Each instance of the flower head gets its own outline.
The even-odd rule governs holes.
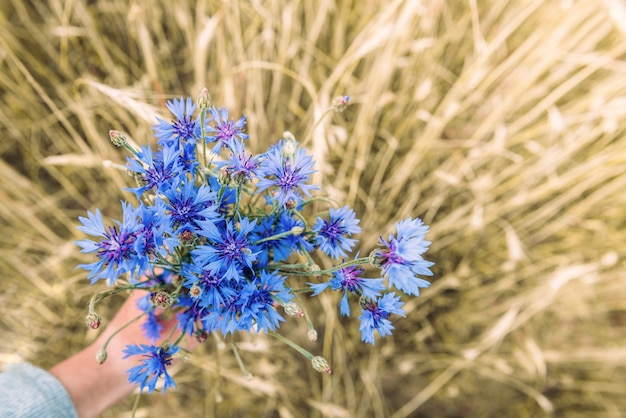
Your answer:
[[[139,344],[141,345],[127,345],[123,352],[125,354],[124,358],[137,355],[142,357],[140,360],[141,364],[131,368],[126,372],[129,373],[128,382],[139,384],[141,392],[146,386],[149,394],[154,391],[158,380],[162,375],[164,378],[163,392],[165,393],[168,387],[177,387],[171,376],[167,372],[167,366],[171,365],[172,356],[179,351],[179,347],[174,345],[158,347],[153,345]]]
[[[394,293],[387,293],[377,300],[373,300],[365,297],[361,298],[362,315],[358,318],[361,320],[360,329],[362,337],[362,341],[369,343],[373,345],[375,343],[374,336],[374,331],[377,331],[381,337],[389,336],[394,328],[388,318],[392,314],[396,314],[405,317],[405,313],[402,307],[404,303],[400,301],[400,296],[396,297]]]
[[[179,183],[177,179],[181,172],[183,167],[180,160],[180,153],[174,146],[162,146],[157,152],[153,153],[149,145],[142,147],[141,151],[137,154],[136,158],[127,158],[130,171],[139,174],[140,179],[144,184],[140,187],[127,189],[134,193],[139,199],[144,192],[148,190],[152,190],[156,192],[163,192],[168,190]]]
[[[185,101],[182,97],[179,99],[175,99],[171,101],[167,101],[166,106],[176,118],[169,122],[157,117],[158,123],[152,127],[160,144],[175,145],[178,149],[182,144],[191,143],[195,143],[200,135],[201,130],[199,118],[193,118],[196,106],[189,97]]]
[[[243,274],[243,267],[252,268],[252,262],[257,258],[257,253],[252,252],[248,236],[254,228],[256,221],[251,222],[245,217],[239,221],[239,228],[235,228],[233,221],[225,222],[225,227],[219,228],[211,222],[200,222],[198,234],[208,238],[209,242],[207,245],[200,245],[192,251],[194,262],[207,270],[213,275],[222,276],[226,279],[240,280]]]
[[[315,284],[308,283],[315,292],[310,296],[316,296],[329,287],[333,290],[345,292],[344,293],[340,303],[340,311],[341,315],[350,316],[350,307],[348,301],[348,295],[351,293],[360,296],[364,296],[370,299],[375,299],[385,288],[382,278],[363,278],[359,276],[365,271],[357,266],[349,266],[335,271],[332,278],[328,282]]]
[[[384,277],[388,279],[391,285],[409,295],[414,294],[419,296],[419,289],[431,285],[428,281],[421,279],[416,275],[433,276],[430,268],[434,263],[424,260],[422,255],[428,248],[431,243],[424,240],[425,235],[429,229],[419,218],[409,218],[395,224],[398,233],[396,238],[392,233],[387,241],[381,237],[379,241],[380,248],[373,251],[370,257],[375,267],[381,268]]]
[[[311,229],[317,233],[316,242],[320,249],[326,254],[336,259],[343,257],[347,257],[346,251],[351,251],[357,240],[349,238],[351,235],[361,233],[361,229],[358,225],[360,221],[356,219],[354,211],[347,206],[337,209],[329,208],[329,219],[326,220],[318,217],[316,223]]]
[[[282,147],[273,147],[263,155],[264,159],[262,166],[261,173],[262,177],[258,184],[258,192],[271,189],[273,200],[277,201],[281,206],[289,205],[294,208],[302,199],[302,193],[310,197],[310,191],[318,188],[317,186],[307,184],[311,175],[317,170],[313,170],[314,162],[311,156],[307,155],[304,149],[299,147],[291,154],[287,155],[282,152]]]
[[[213,204],[216,198],[215,194],[211,190],[208,186],[197,186],[190,182],[186,182],[183,186],[166,191],[164,195],[167,199],[166,206],[167,210],[171,217],[172,221],[180,233],[185,230],[192,230],[196,228],[198,223],[202,221],[211,220],[217,218],[217,213]]]
[[[109,286],[113,284],[121,274],[129,273],[135,274],[141,262],[136,253],[135,243],[142,224],[138,223],[135,209],[129,204],[122,200],[123,214],[123,222],[116,221],[117,226],[110,226],[106,230],[99,210],[94,214],[88,211],[88,218],[79,217],[80,222],[84,225],[77,228],[88,235],[103,237],[98,243],[88,239],[75,242],[82,248],[81,253],[96,253],[99,260],[93,263],[79,265],[78,267],[89,271],[88,279],[93,283],[102,278],[107,279]]]
[[[219,154],[221,150],[224,146],[234,150],[236,141],[242,141],[248,138],[248,135],[244,133],[246,118],[244,115],[237,121],[228,118],[228,109],[224,108],[219,109],[211,108],[210,113],[214,122],[214,125],[209,125],[206,129],[207,134],[209,134],[206,138],[207,142],[215,142],[212,152]]]

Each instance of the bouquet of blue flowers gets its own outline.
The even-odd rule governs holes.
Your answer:
[[[136,187],[127,189],[136,195],[138,205],[121,201],[123,218],[106,227],[99,209],[80,219],[79,230],[96,238],[77,241],[83,253],[94,253],[96,261],[78,266],[88,271],[90,283],[105,279],[113,289],[95,295],[90,302],[86,323],[96,329],[101,321],[94,306],[107,296],[131,289],[146,291],[139,305],[144,312],[143,330],[151,341],[161,338],[157,312],[168,310],[175,314],[182,337],[159,345],[130,345],[124,352],[127,356],[141,356],[141,364],[129,370],[129,381],[152,393],[160,377],[164,379],[163,390],[176,385],[166,370],[186,334],[204,342],[209,333],[219,332],[225,337],[240,332],[268,333],[292,346],[309,359],[316,370],[326,373],[332,371],[324,358],[313,355],[276,332],[285,316],[306,316],[298,293],[316,296],[327,290],[342,292],[339,313],[348,317],[351,313],[351,299],[361,307],[360,328],[362,342],[375,344],[374,332],[385,338],[394,328],[389,319],[392,314],[405,316],[401,296],[392,290],[415,296],[430,283],[418,276],[430,276],[433,263],[422,258],[431,243],[424,238],[429,228],[419,219],[408,218],[395,224],[396,234],[380,239],[378,245],[367,257],[350,256],[359,242],[353,237],[361,232],[360,223],[351,207],[338,205],[316,194],[319,187],[309,183],[314,171],[314,160],[289,131],[263,154],[255,155],[246,150],[245,116],[235,121],[227,109],[214,107],[205,88],[195,104],[190,98],[168,101],[167,106],[174,116],[170,121],[160,119],[153,127],[157,145],[156,151],[148,145],[138,147],[120,131],[110,131],[111,142],[130,151],[127,168],[136,181]],[[332,268],[322,270],[314,260],[323,253],[337,262]],[[348,104],[349,96],[339,96],[332,104],[340,112]],[[316,341],[317,333],[307,317],[309,340]],[[363,277],[367,266],[377,271],[374,278]],[[98,356],[98,362],[106,361],[105,346]],[[322,206],[321,213],[312,213],[315,206]]]

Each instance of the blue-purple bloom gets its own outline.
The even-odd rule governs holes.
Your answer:
[[[384,278],[389,279],[389,284],[409,295],[419,295],[419,289],[431,285],[428,281],[421,279],[417,275],[433,276],[433,272],[428,268],[435,264],[423,259],[422,254],[426,252],[431,242],[423,240],[429,229],[419,218],[409,218],[395,224],[398,234],[396,238],[392,233],[387,241],[381,237],[378,245],[383,248],[375,249],[370,257],[376,267],[380,267]]]
[[[178,228],[178,232],[195,229],[199,222],[217,218],[217,212],[213,204],[216,198],[215,194],[207,185],[196,186],[191,182],[187,182],[183,185],[169,190],[163,194],[167,198],[166,207],[172,219],[173,224]]]
[[[395,297],[395,293],[387,293],[377,300],[362,298],[361,302],[362,314],[359,318],[361,321],[360,328],[362,341],[375,345],[374,331],[377,331],[381,337],[389,336],[394,328],[388,318],[392,314],[396,314],[405,317],[405,313],[402,307],[404,303],[400,301],[400,296]]]
[[[160,145],[174,145],[178,148],[187,143],[195,143],[200,135],[201,131],[200,122],[198,118],[194,116],[196,106],[189,97],[185,100],[181,97],[180,99],[175,99],[171,101],[167,101],[166,105],[175,117],[175,120],[168,122],[157,117],[158,123],[152,127]]]
[[[261,219],[250,235],[250,239],[253,243],[251,249],[258,254],[257,258],[254,265],[259,268],[264,268],[269,264],[270,260],[276,263],[287,259],[292,251],[292,242],[288,240],[291,236],[264,241],[258,244],[253,244],[269,237],[285,232],[282,223],[276,223],[276,215],[270,215]]]
[[[339,290],[344,292],[343,296],[340,302],[340,311],[341,315],[350,316],[350,307],[348,301],[348,296],[350,292],[359,296],[364,296],[370,299],[376,299],[385,288],[382,278],[363,278],[359,276],[365,271],[357,266],[349,266],[335,271],[332,278],[327,282],[314,284],[308,283],[315,292],[310,296],[316,296],[329,287],[333,290]]]
[[[242,143],[238,142],[234,142],[232,147],[232,152],[229,158],[224,162],[217,162],[216,165],[218,169],[222,170],[227,179],[237,184],[247,184],[257,177],[257,173],[261,164],[259,155],[258,157],[246,152]]]
[[[347,206],[337,209],[329,208],[329,219],[318,218],[312,230],[317,233],[316,242],[320,249],[327,255],[335,259],[342,257],[347,257],[346,251],[351,251],[357,240],[349,238],[351,235],[360,233],[361,229],[358,225],[360,220],[356,218],[353,210]]]
[[[224,108],[219,109],[211,108],[210,113],[214,122],[214,125],[210,125],[206,128],[207,136],[206,138],[207,142],[214,142],[216,143],[212,149],[213,153],[219,154],[223,146],[233,150],[235,146],[235,141],[242,141],[248,138],[248,135],[244,133],[246,118],[244,115],[237,121],[228,118],[228,109]]]
[[[254,228],[256,221],[251,222],[245,217],[240,219],[239,228],[235,228],[233,221],[225,222],[225,227],[219,228],[211,222],[199,222],[198,234],[209,239],[208,245],[200,245],[192,251],[195,263],[208,270],[211,274],[238,281],[242,278],[244,268],[252,268],[252,263],[256,260],[257,254],[250,249],[251,245],[248,236]]]
[[[154,306],[150,301],[150,294],[148,293],[145,297],[139,298],[137,302],[137,307],[142,311],[146,312],[146,314],[142,327],[144,334],[150,342],[155,342],[161,337],[161,333],[163,329],[163,326],[160,322],[154,310]]]
[[[135,243],[141,227],[137,220],[136,209],[122,200],[123,216],[123,222],[116,221],[117,226],[110,226],[106,230],[100,212],[97,208],[95,215],[88,211],[88,218],[79,217],[80,222],[84,225],[77,228],[83,232],[92,236],[103,237],[98,243],[88,239],[76,241],[76,244],[82,248],[81,253],[95,253],[99,260],[89,264],[82,264],[77,267],[89,271],[88,279],[93,283],[100,279],[107,279],[108,284],[112,285],[120,275],[127,273],[132,275],[136,273],[141,262],[137,257]]]
[[[183,167],[180,160],[180,152],[175,147],[163,146],[157,152],[153,153],[150,146],[143,146],[141,151],[137,154],[136,158],[127,158],[129,170],[138,174],[145,185],[140,187],[127,189],[134,193],[139,200],[142,194],[149,190],[156,192],[162,192],[166,191],[180,182],[175,179],[181,174]]]
[[[164,378],[163,393],[165,393],[168,387],[177,387],[174,381],[167,371],[167,366],[171,365],[172,360],[172,356],[178,352],[180,348],[174,345],[158,347],[153,345],[139,344],[141,345],[127,345],[123,351],[125,355],[124,359],[134,355],[141,356],[141,364],[131,368],[126,372],[129,373],[128,382],[139,384],[141,392],[146,386],[149,394],[154,391],[158,380],[162,375]]]
[[[301,193],[311,198],[310,190],[318,189],[317,186],[307,184],[311,175],[317,170],[313,170],[314,162],[311,156],[307,155],[304,149],[300,147],[296,148],[294,152],[287,155],[283,152],[283,147],[273,147],[265,153],[260,175],[262,175],[257,185],[259,193],[269,188],[274,201],[277,201],[279,205],[284,206],[288,204],[292,207],[297,206],[302,199]]]
[[[286,278],[274,272],[269,272],[261,270],[259,276],[254,281],[247,283],[242,291],[242,293],[247,295],[246,304],[242,306],[241,313],[239,320],[240,327],[249,330],[255,327],[260,332],[266,333],[270,330],[274,330],[278,328],[280,322],[284,322],[284,318],[280,315],[274,307],[274,297],[286,303],[290,301],[293,297],[289,289],[286,288],[284,282]]]

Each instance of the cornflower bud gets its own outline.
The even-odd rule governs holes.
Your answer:
[[[105,349],[100,349],[96,354],[96,360],[99,364],[103,364],[106,361],[107,357],[107,353]]]
[[[304,231],[304,228],[300,226],[295,226],[291,228],[291,231],[292,235],[297,236],[301,235]]]
[[[314,343],[316,342],[318,338],[318,334],[316,330],[311,328],[312,329],[309,329],[307,333],[307,337],[309,340],[310,341]]]
[[[168,293],[164,291],[160,291],[151,293],[150,298],[151,303],[156,307],[164,309],[168,308],[173,303],[172,296]]]
[[[189,291],[189,295],[194,299],[199,297],[202,293],[202,289],[196,284],[192,285],[192,286]]]
[[[211,105],[212,104],[211,97],[206,87],[204,87],[201,91],[200,95],[197,99],[196,103],[198,106],[199,110],[204,110],[208,109]]]
[[[113,144],[118,147],[123,146],[127,143],[126,136],[123,132],[115,130],[110,130],[109,133],[110,139]]]
[[[368,257],[368,260],[371,266],[375,268],[380,268],[384,260],[383,259],[378,249],[373,249],[375,250],[372,250]]]
[[[179,240],[183,245],[187,245],[192,243],[194,241],[195,237],[192,231],[188,230],[186,230],[179,234]]]
[[[350,96],[338,96],[333,99],[332,104],[332,108],[337,112],[343,112],[349,103],[350,99]]]
[[[87,326],[93,329],[97,329],[100,327],[101,323],[101,318],[98,314],[94,312],[91,312],[87,314],[85,318],[85,322]]]
[[[312,360],[312,365],[315,370],[319,372],[327,374],[331,374],[332,371],[327,362],[323,357],[319,356],[315,356]]]
[[[296,303],[292,302],[287,302],[283,307],[287,315],[293,317],[300,317],[304,316],[304,312],[303,311]]]
[[[194,332],[194,336],[196,340],[200,343],[205,343],[208,337],[208,333],[204,330],[197,330]]]

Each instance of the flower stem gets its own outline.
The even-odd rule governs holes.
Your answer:
[[[297,344],[283,336],[273,331],[269,331],[268,333],[284,343],[288,345],[300,353],[306,358],[311,361],[314,357],[313,354],[312,354]]]

